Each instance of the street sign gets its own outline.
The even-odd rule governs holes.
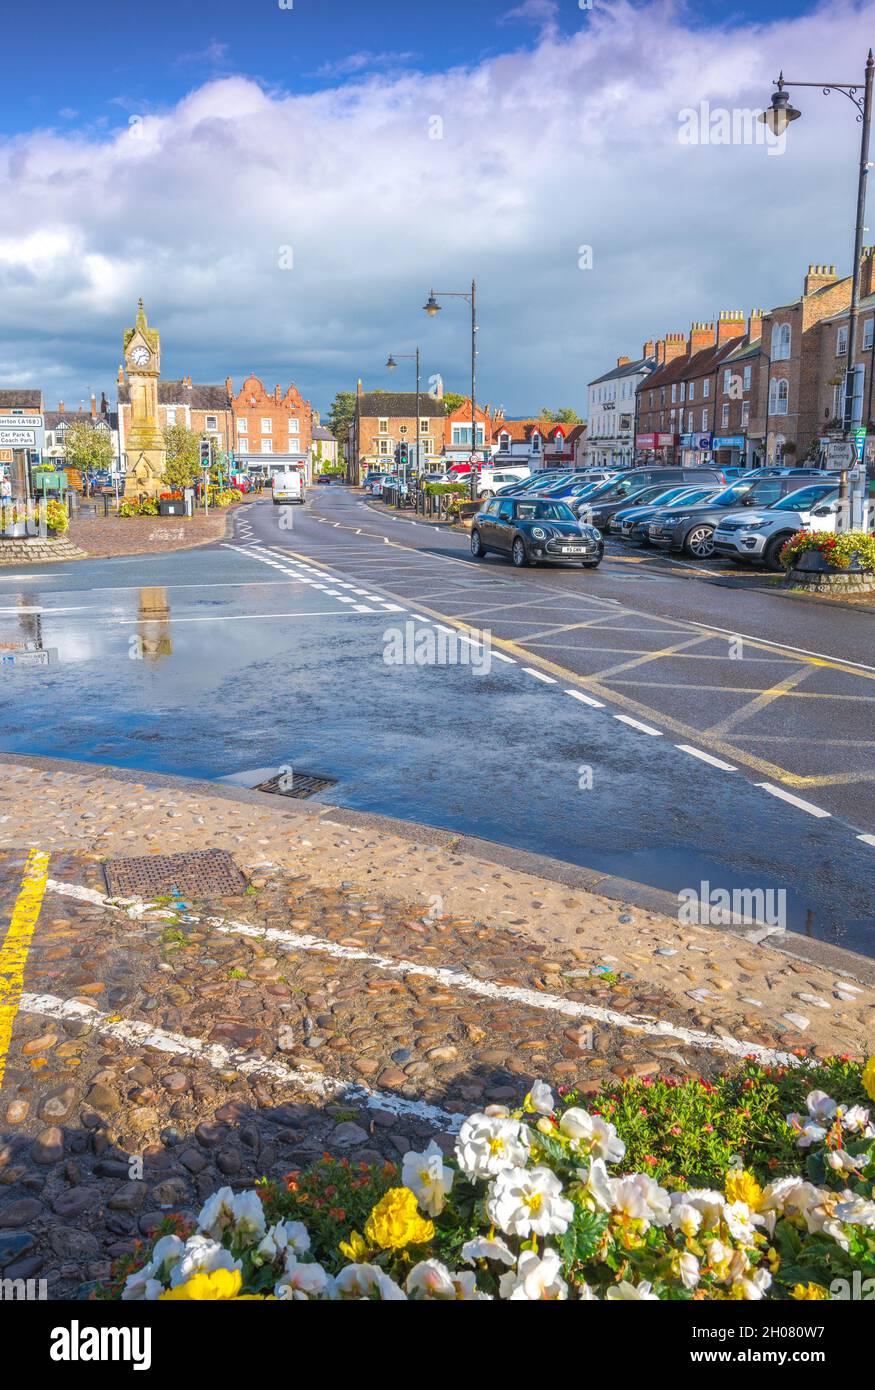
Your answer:
[[[20,414],[8,413],[0,413],[0,428],[16,428],[39,429],[43,428],[43,416],[38,414]]]
[[[854,431],[854,437],[857,461],[861,463],[863,461],[864,455],[867,431],[863,426]]]
[[[24,428],[20,429],[0,426],[0,447],[15,448],[36,448],[36,430]]]
[[[831,440],[827,446],[827,463],[829,467],[839,469],[850,467],[854,462],[856,451],[854,441],[839,441]]]
[[[0,463],[13,463],[13,451],[10,447],[9,449],[4,448],[0,450]]]

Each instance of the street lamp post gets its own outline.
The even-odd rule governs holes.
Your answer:
[[[442,307],[437,301],[440,297],[461,297],[471,304],[471,407],[472,429],[472,456],[470,490],[472,500],[476,500],[478,484],[476,429],[476,359],[477,355],[476,338],[477,329],[476,308],[476,280],[472,280],[470,292],[436,292],[432,289],[423,310],[433,318]]]
[[[855,360],[860,296],[860,264],[862,255],[869,154],[873,83],[875,60],[870,47],[865,67],[862,98],[860,94],[861,83],[788,82],[780,72],[768,109],[759,117],[775,135],[783,135],[789,123],[802,115],[790,103],[787,87],[818,87],[827,95],[834,91],[841,91],[857,108],[857,120],[861,125],[861,139],[852,279],[847,348],[847,362],[842,429],[844,441],[850,441],[855,423],[859,424],[862,416],[862,392],[858,408],[855,402]],[[846,468],[842,468],[840,476],[840,497],[846,504],[849,499],[848,476]]]
[[[398,358],[415,359],[416,385],[416,461],[417,469],[421,472],[420,443],[420,349],[417,344],[414,354],[398,354]],[[395,370],[397,366],[396,358],[390,353],[386,363],[388,369]],[[407,464],[405,461],[404,478],[405,488],[407,483]]]

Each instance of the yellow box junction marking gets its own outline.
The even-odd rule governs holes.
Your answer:
[[[47,853],[31,849],[28,856],[19,892],[13,909],[9,926],[0,949],[0,1088],[2,1086],[13,1027],[23,992],[24,972],[31,941],[38,921],[46,888],[49,860]]]

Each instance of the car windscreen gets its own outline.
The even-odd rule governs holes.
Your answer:
[[[544,500],[518,502],[516,512],[517,520],[546,520],[570,522],[576,521],[574,514],[566,504],[558,501],[552,502]]]
[[[838,497],[838,491],[835,487],[828,484],[817,484],[789,494],[773,504],[770,509],[780,511],[791,511],[806,510],[821,501]]]
[[[739,502],[754,486],[754,481],[744,481],[733,484],[717,494],[712,500],[715,506],[730,506]]]
[[[715,495],[715,489],[705,489],[686,491],[674,500],[671,504],[672,507],[688,506],[708,502],[714,499]]]

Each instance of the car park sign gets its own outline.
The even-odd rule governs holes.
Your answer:
[[[0,414],[0,449],[16,449],[42,450],[44,446],[44,417],[40,414],[5,412]]]

